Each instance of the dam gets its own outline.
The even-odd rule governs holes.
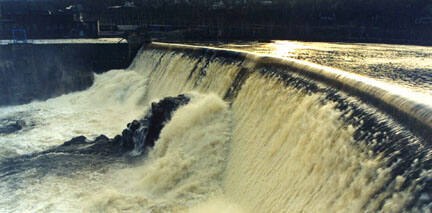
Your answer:
[[[0,211],[9,212],[302,212],[430,212],[432,208],[432,170],[431,165],[432,105],[427,75],[415,76],[424,71],[399,73],[396,77],[390,70],[381,80],[372,72],[357,73],[343,70],[343,64],[332,68],[301,60],[243,51],[245,46],[219,46],[152,43],[142,47],[128,68],[112,70],[94,75],[94,82],[86,88],[48,99],[37,100],[27,104],[0,107],[0,129],[19,122],[24,124],[21,129],[8,133],[0,133]],[[150,137],[154,116],[161,111],[166,117],[158,126],[154,144],[148,145],[141,142]],[[407,78],[415,79],[422,86],[408,85]],[[426,48],[417,53],[428,54],[431,48]],[[169,110],[162,107],[170,103],[175,102]],[[425,74],[432,64],[425,62]],[[124,145],[129,136],[133,144]],[[406,47],[410,53],[417,47]],[[386,76],[395,81],[384,81]]]

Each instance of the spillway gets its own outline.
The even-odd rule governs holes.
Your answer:
[[[1,137],[10,144],[0,144],[5,151],[1,152],[0,168],[3,185],[0,191],[12,195],[0,201],[0,210],[15,212],[31,211],[108,212],[355,212],[429,212],[432,208],[432,181],[430,137],[432,133],[432,105],[428,96],[369,78],[305,62],[223,49],[171,44],[155,43],[143,47],[127,70],[117,70],[95,76],[95,84],[86,91],[78,92],[45,101],[2,110],[9,114],[27,112],[33,113],[28,119],[35,124],[33,129]],[[101,133],[113,138],[127,123],[143,116],[152,102],[185,94],[191,101],[173,112],[171,119],[165,123],[153,148],[148,148],[141,157],[129,153],[121,157],[77,153],[53,152],[37,155],[30,155],[62,143],[79,134],[92,138]],[[66,131],[53,136],[52,130],[60,121],[65,127],[57,131]],[[28,140],[25,146],[16,140]],[[8,172],[14,166],[15,172]]]

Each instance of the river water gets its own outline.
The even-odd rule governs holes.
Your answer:
[[[322,65],[327,66],[389,82],[397,85],[404,86],[416,91],[432,94],[432,47],[426,46],[404,45],[377,44],[359,43],[337,43],[315,42],[287,41],[274,41],[267,43],[259,42],[237,43],[215,43],[203,44],[207,46],[245,51],[266,55],[303,60]]]
[[[324,210],[332,212],[397,212],[405,210],[423,212],[431,208],[432,195],[428,190],[432,173],[427,165],[431,151],[424,142],[383,113],[348,98],[342,102],[365,110],[367,115],[357,117],[355,109],[339,109],[338,101],[328,101],[326,94],[312,93],[254,73],[244,82],[235,99],[229,102],[223,98],[235,80],[242,62],[190,57],[186,54],[147,50],[138,55],[131,67],[126,70],[114,70],[96,76],[94,85],[86,91],[71,93],[44,101],[36,101],[25,105],[0,107],[0,125],[6,126],[22,119],[26,124],[22,130],[9,134],[0,134],[0,212],[285,212],[319,212]],[[432,96],[432,47],[393,45],[275,41],[270,43],[197,44],[275,56],[296,58],[364,75],[421,93]],[[140,159],[102,157],[53,153],[22,158],[27,154],[36,153],[59,145],[75,136],[84,135],[91,139],[101,134],[111,137],[121,133],[128,122],[143,117],[152,102],[185,93],[192,102],[177,110],[162,131],[156,146]],[[306,84],[314,84],[305,79]]]

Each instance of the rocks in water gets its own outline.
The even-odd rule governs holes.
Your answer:
[[[127,124],[127,128],[132,129],[130,130],[134,131],[140,127],[141,125],[141,123],[139,121],[135,120],[131,123]]]
[[[86,143],[87,138],[84,136],[79,136],[74,138],[73,138],[70,140],[64,143],[63,146],[67,146],[77,144],[81,144]]]
[[[18,120],[15,122],[15,126],[16,126],[18,130],[22,130],[21,129],[26,126],[26,122],[23,120]]]
[[[144,118],[139,121],[135,120],[127,125],[127,129],[123,130],[121,137],[116,136],[115,140],[118,140],[120,143],[122,148],[129,150],[135,149],[135,150],[140,152],[146,147],[153,147],[156,141],[159,137],[160,133],[166,122],[171,119],[172,113],[180,107],[180,106],[188,103],[190,99],[184,95],[180,95],[176,97],[169,97],[165,98],[157,103],[152,103],[151,107]]]
[[[133,136],[135,132],[135,131],[129,128],[123,130],[120,140],[121,147],[122,147],[129,150],[134,148]]]
[[[148,123],[148,134],[144,143],[148,146],[153,147],[155,142],[159,137],[161,131],[165,124],[165,122],[171,119],[172,112],[176,110],[180,106],[188,103],[190,99],[183,95],[180,95],[174,98],[166,98],[161,101],[157,103],[152,103],[152,107],[150,112],[144,119],[148,120],[144,123]]]
[[[79,136],[72,139],[59,146],[41,153],[44,154],[53,152],[57,152],[75,154],[95,154],[104,156],[121,154],[118,148],[120,144],[113,142],[115,141],[104,135],[100,135],[93,140],[89,140],[84,136]]]
[[[88,154],[99,154],[106,155],[121,154],[128,151],[134,150],[138,153],[142,153],[146,147],[153,147],[159,136],[166,122],[170,120],[173,112],[179,108],[179,107],[188,103],[190,99],[184,95],[180,95],[176,97],[168,97],[156,103],[152,103],[151,107],[142,120],[135,120],[127,124],[127,128],[122,131],[121,135],[118,135],[111,139],[104,135],[97,136],[93,141],[88,140],[85,136],[79,136],[74,138],[60,146],[48,151],[77,153]]]
[[[74,171],[90,170],[95,171],[99,169],[104,168],[106,164],[114,164],[118,162],[133,160],[137,158],[123,158],[123,156],[138,156],[148,147],[154,146],[155,142],[159,137],[161,131],[167,121],[171,119],[172,113],[182,105],[186,104],[190,101],[186,96],[182,95],[176,97],[166,98],[157,103],[153,103],[151,107],[143,119],[132,121],[122,133],[122,135],[118,135],[111,139],[104,135],[100,135],[93,140],[89,140],[84,136],[75,137],[61,145],[45,151],[10,158],[0,161],[0,170],[2,174],[0,177],[0,181],[9,181],[19,186],[22,179],[15,180],[15,174],[20,174],[31,175],[32,178],[41,179],[48,174],[54,174],[57,176],[70,176],[76,174]],[[19,124],[22,128],[22,123],[17,122],[15,125]],[[20,127],[14,126],[15,130]]]
[[[15,123],[7,125],[3,127],[0,127],[0,134],[10,134],[18,131],[22,129],[26,126],[26,122],[23,120],[17,120]]]
[[[109,141],[110,139],[106,136],[102,134],[102,135],[99,136],[95,138],[95,141]]]

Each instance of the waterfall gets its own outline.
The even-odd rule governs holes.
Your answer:
[[[405,211],[424,212],[432,207],[431,155],[430,138],[430,105],[412,93],[403,95],[394,86],[344,72],[307,63],[232,51],[184,45],[153,44],[141,49],[129,69],[110,72],[96,76],[94,85],[87,90],[24,106],[23,108],[42,108],[60,103],[72,105],[74,118],[85,111],[98,125],[108,119],[117,127],[104,132],[90,125],[85,135],[89,137],[101,132],[113,138],[126,124],[125,119],[142,116],[150,104],[166,97],[186,94],[192,100],[172,113],[171,121],[166,122],[154,147],[148,149],[143,157],[130,161],[121,159],[98,170],[86,169],[76,176],[47,175],[37,184],[15,191],[16,200],[12,197],[9,202],[32,203],[34,199],[19,197],[28,192],[43,194],[52,199],[38,204],[40,208],[29,208],[27,203],[8,210],[19,211],[24,209],[52,211],[63,210],[101,212],[141,211],[162,212],[397,212]],[[60,181],[62,196],[56,197],[49,186]],[[94,160],[95,165],[104,165],[103,161]],[[96,111],[100,113],[93,117],[89,114]],[[0,202],[0,209],[9,204]],[[57,121],[66,114],[58,114]],[[33,146],[43,142],[34,141]],[[58,200],[69,200],[65,204]],[[6,175],[3,180],[11,181]],[[0,164],[0,169],[8,164]],[[63,141],[71,135],[66,134]],[[97,110],[88,112],[90,108]]]

